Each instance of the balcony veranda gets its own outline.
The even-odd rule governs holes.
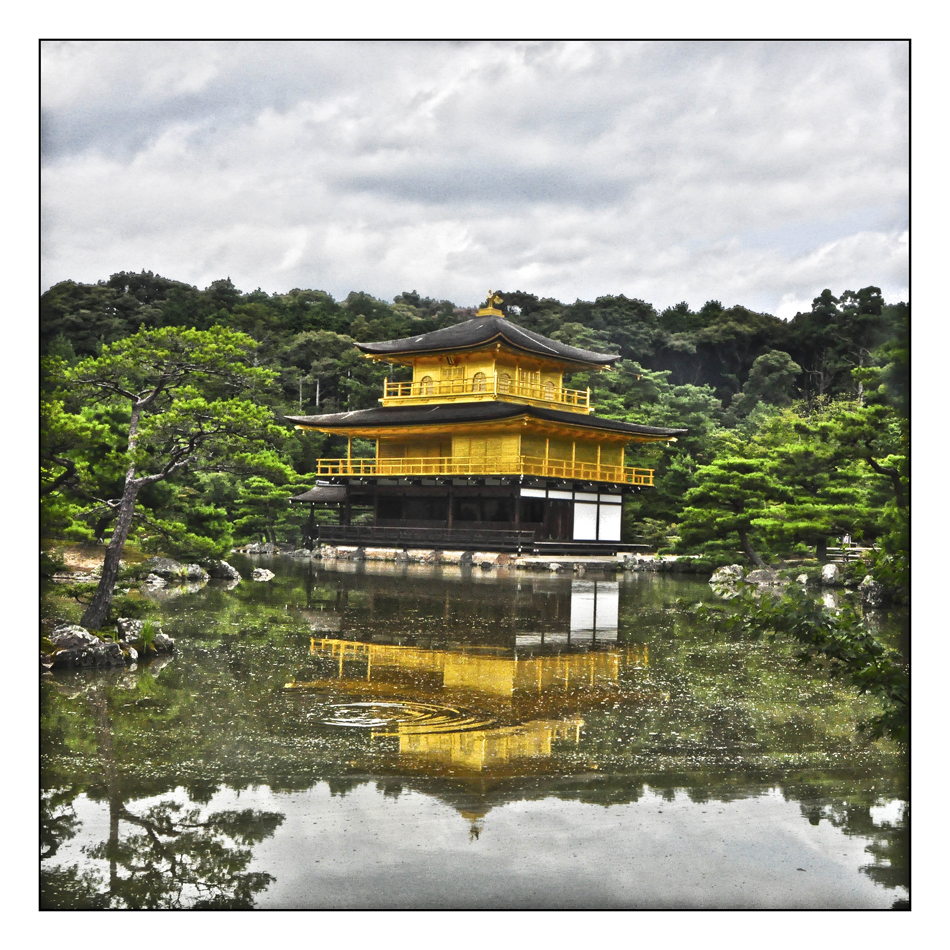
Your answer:
[[[317,459],[316,464],[316,476],[392,477],[477,476],[532,476],[650,487],[654,484],[654,470],[624,466],[536,457],[511,455],[506,456],[436,457],[365,459],[367,458]]]
[[[591,412],[591,391],[569,389],[549,383],[542,385],[530,384],[522,380],[517,380],[505,374],[488,375],[479,373],[472,377],[441,380],[433,379],[411,382],[384,382],[384,395],[380,401],[384,406],[395,405],[405,405],[437,399],[441,401],[466,401],[470,399],[508,397],[519,400],[576,411]]]

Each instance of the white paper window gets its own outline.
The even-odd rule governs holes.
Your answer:
[[[574,506],[574,531],[573,536],[574,540],[597,540],[597,504],[577,503]]]
[[[600,505],[599,539],[609,541],[619,541],[621,536],[621,521],[622,507],[618,505]]]

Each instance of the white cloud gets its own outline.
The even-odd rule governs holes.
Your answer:
[[[228,274],[241,289],[318,287],[339,296],[360,289],[388,299],[405,288],[471,305],[491,284],[569,300],[619,292],[665,306],[685,298],[695,307],[712,297],[776,313],[831,287],[836,292],[873,283],[894,296],[907,282],[907,114],[906,43],[743,43],[81,43],[44,48],[43,281],[103,279],[116,270],[148,268],[198,285]]]

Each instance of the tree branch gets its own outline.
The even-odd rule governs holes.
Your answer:
[[[65,470],[57,476],[51,484],[45,487],[41,487],[40,493],[41,497],[50,494],[55,491],[63,484],[76,474],[76,464],[70,459],[57,456],[49,456],[50,459],[58,464],[63,466]]]
[[[869,441],[864,441],[869,453],[865,457],[872,469],[877,473],[890,479],[894,490],[898,507],[902,508],[906,508],[906,501],[901,481],[900,472],[895,468],[888,466],[883,466],[874,459],[871,454],[871,446]]]

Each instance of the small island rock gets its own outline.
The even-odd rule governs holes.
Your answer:
[[[227,561],[221,560],[206,562],[205,566],[208,576],[213,579],[240,580],[242,575],[231,565]]]

